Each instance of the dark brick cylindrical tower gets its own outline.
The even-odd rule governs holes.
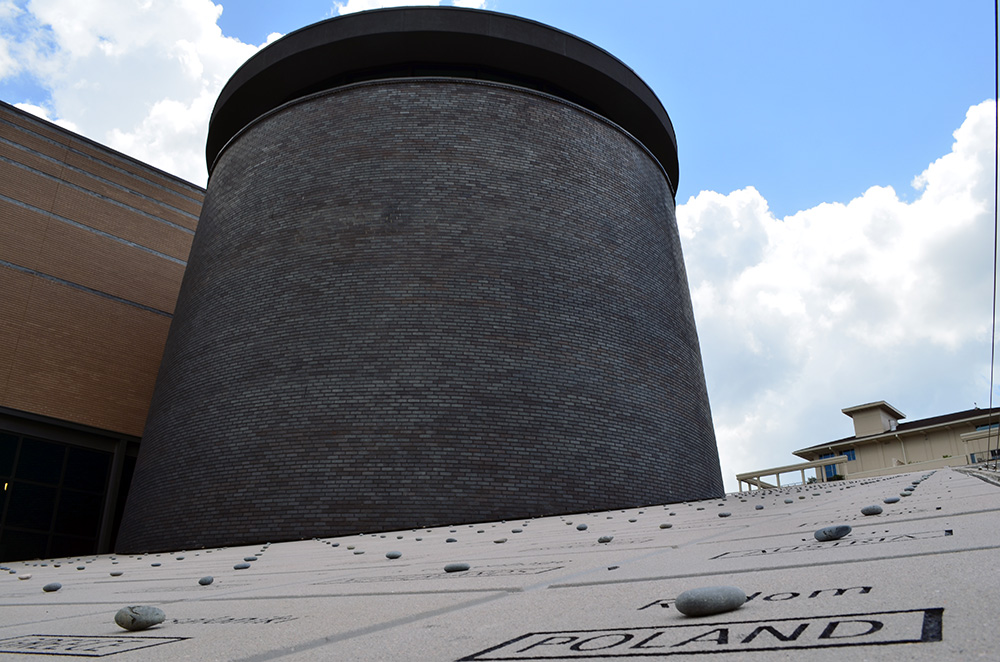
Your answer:
[[[703,372],[674,214],[677,162],[671,123],[650,89],[618,60],[587,42],[537,23],[488,12],[443,8],[374,11],[326,21],[288,35],[251,58],[226,85],[213,115],[208,146],[211,179],[162,364],[119,539],[120,552],[245,543],[623,507],[719,496],[723,491]]]

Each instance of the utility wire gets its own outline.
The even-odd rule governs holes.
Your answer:
[[[987,422],[987,467],[991,466],[995,471],[999,460],[993,457],[992,445],[993,387],[993,380],[995,359],[996,337],[997,266],[997,243],[998,235],[997,212],[998,172],[998,147],[1000,143],[998,139],[1000,118],[997,113],[997,108],[1000,104],[1000,72],[998,72],[998,58],[1000,58],[1000,42],[998,32],[998,1],[994,1],[994,87],[995,112],[994,155],[994,232],[992,317],[989,405],[989,412]],[[998,429],[998,455],[1000,455],[1000,427]]]

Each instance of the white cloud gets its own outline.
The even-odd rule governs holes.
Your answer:
[[[219,91],[238,66],[260,48],[223,35],[217,23],[223,7],[208,0],[178,0],[168,3],[124,3],[114,0],[30,0],[24,13],[0,4],[0,25],[5,36],[0,53],[0,77],[26,72],[51,94],[40,111],[59,123],[71,120],[82,134],[202,185],[207,177],[204,152],[208,120]],[[6,63],[5,52],[21,66],[16,70]],[[277,36],[269,35],[268,44]]]
[[[443,4],[469,8],[483,9],[486,5],[486,0],[454,0],[447,2],[440,0],[347,0],[347,2],[334,2],[332,15],[343,15],[356,12],[383,8],[427,5],[438,6]]]
[[[873,187],[848,203],[823,204],[782,219],[774,218],[761,194],[751,187],[724,195],[709,190],[692,197],[677,210],[727,488],[735,489],[734,473],[793,463],[792,450],[853,434],[850,421],[838,411],[844,407],[885,398],[915,419],[988,403],[992,264],[995,101],[971,107],[950,151],[913,180],[920,197],[911,203],[900,201],[892,188]]]
[[[13,105],[19,109],[56,124],[68,130],[79,133],[79,128],[73,122],[64,119],[52,118],[47,109],[40,106],[28,103],[17,103]]]

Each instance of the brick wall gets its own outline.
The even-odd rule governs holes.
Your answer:
[[[670,188],[655,159],[619,128],[577,107],[540,94],[496,84],[423,79],[355,85],[286,107],[251,126],[224,151],[213,174],[162,365],[118,545],[122,552],[288,539],[639,505],[718,496],[723,489]]]
[[[204,191],[5,104],[0,104],[0,293],[0,407],[127,435],[141,435]]]

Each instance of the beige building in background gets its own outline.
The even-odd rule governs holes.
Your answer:
[[[840,477],[854,479],[971,464],[998,457],[1000,408],[989,410],[977,408],[914,421],[900,422],[906,415],[885,400],[846,408],[841,411],[853,419],[855,432],[852,436],[808,447],[794,452],[804,463],[738,474],[741,490],[745,482],[749,487],[766,488],[781,486],[781,474],[798,473],[805,482],[805,471],[815,472],[816,481],[823,482]]]

